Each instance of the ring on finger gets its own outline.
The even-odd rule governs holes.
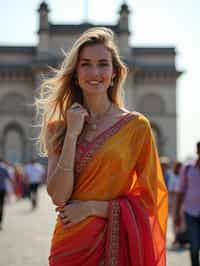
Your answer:
[[[60,214],[61,218],[65,218],[65,214],[63,213]]]
[[[80,106],[79,105],[75,105],[70,108],[73,110],[80,109]]]

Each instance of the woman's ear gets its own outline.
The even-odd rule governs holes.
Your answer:
[[[114,71],[112,75],[112,80],[116,77],[116,73]]]

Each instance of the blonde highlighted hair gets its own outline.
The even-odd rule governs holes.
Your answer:
[[[40,151],[40,155],[47,156],[46,139],[48,127],[53,121],[60,121],[63,127],[58,127],[52,136],[51,141],[52,141],[55,152],[61,150],[67,126],[65,119],[66,115],[66,110],[75,102],[83,103],[83,97],[81,89],[77,84],[75,78],[77,64],[81,50],[86,46],[98,44],[102,44],[110,51],[112,58],[113,68],[116,75],[115,77],[113,86],[108,88],[108,96],[110,101],[119,106],[123,106],[122,87],[127,75],[127,69],[126,67],[120,58],[117,47],[114,42],[114,34],[110,29],[102,27],[98,27],[94,28],[91,28],[83,33],[74,43],[70,51],[66,55],[60,69],[56,70],[54,76],[42,82],[40,89],[40,95],[35,101],[37,112],[41,117],[41,129],[39,137]]]

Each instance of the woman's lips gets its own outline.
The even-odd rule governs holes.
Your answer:
[[[98,81],[88,81],[86,82],[90,85],[98,85],[102,82]]]

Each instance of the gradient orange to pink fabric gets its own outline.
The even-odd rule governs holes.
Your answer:
[[[78,224],[68,229],[64,228],[58,217],[53,236],[49,261],[50,266],[74,266],[83,265],[87,266],[104,265],[133,266],[166,266],[165,245],[165,240],[168,208],[167,203],[167,193],[151,128],[148,119],[138,113],[128,113],[114,125],[90,142],[78,143],[77,148],[75,171],[75,186],[72,199],[81,200],[92,200],[109,201],[109,215],[108,219],[96,217],[90,217]]]

